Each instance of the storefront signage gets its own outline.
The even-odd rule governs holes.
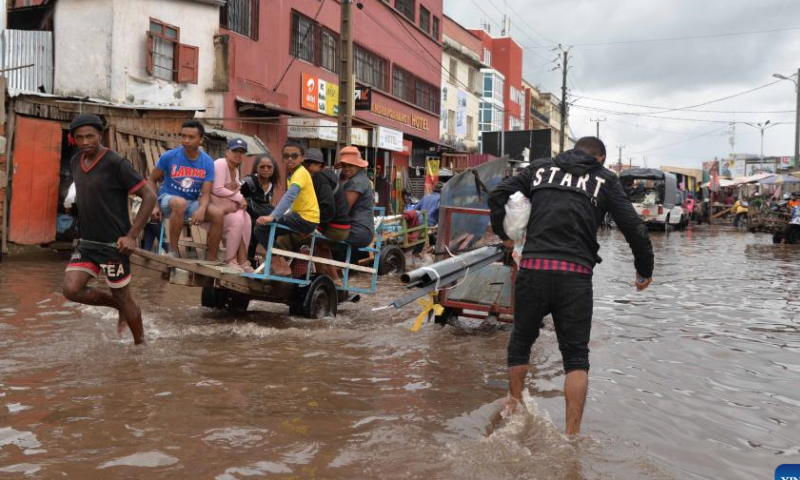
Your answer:
[[[337,142],[337,126],[336,122],[317,118],[288,118],[288,138],[295,138],[317,139]]]
[[[403,132],[383,127],[376,127],[377,145],[378,148],[398,152],[403,152]]]
[[[325,81],[313,75],[302,73],[302,88],[301,108],[308,110],[333,116],[338,115],[339,95],[339,88],[338,84]]]
[[[363,87],[359,86],[355,88],[355,99],[354,97],[355,110],[360,111],[370,111],[372,106],[372,87]]]
[[[333,142],[337,142],[338,138],[338,126],[336,122],[320,118],[304,118],[294,117],[288,119],[288,137],[299,139],[316,139]],[[351,128],[351,143],[358,146],[369,147],[369,135],[368,131],[362,128]],[[401,138],[403,134],[400,132]]]
[[[369,147],[369,133],[367,130],[360,128],[351,128],[351,143],[356,146]]]
[[[410,114],[396,110],[392,108],[373,102],[372,107],[370,111],[372,114],[387,118],[425,132],[429,132],[429,124],[428,119],[414,114]]]

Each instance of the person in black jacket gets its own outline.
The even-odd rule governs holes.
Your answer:
[[[252,220],[253,229],[256,225],[257,218],[270,215],[274,209],[273,200],[275,188],[280,183],[280,173],[276,162],[270,154],[260,154],[255,157],[252,172],[243,181],[240,191],[247,201],[247,211]],[[253,233],[248,250],[248,258],[252,260],[254,258],[258,242]]]
[[[344,189],[340,187],[338,180],[334,172],[326,167],[322,153],[319,149],[308,149],[304,157],[304,165],[311,175],[313,184],[317,198],[320,212],[320,222],[317,230],[328,239],[337,242],[344,242],[350,234],[350,225],[349,206]],[[332,259],[332,253],[326,241],[317,241],[315,255],[324,258]],[[318,271],[329,275],[337,285],[340,281],[336,269],[329,265],[317,264]]]
[[[505,205],[509,197],[517,191],[528,196],[532,205],[519,271],[516,276],[514,326],[508,344],[509,395],[505,411],[513,412],[520,403],[532,346],[538,336],[543,317],[552,314],[566,377],[564,387],[566,403],[566,434],[579,434],[588,385],[589,343],[593,307],[592,270],[601,260],[598,255],[597,230],[606,213],[610,213],[633,251],[637,290],[643,290],[649,286],[653,272],[654,256],[647,229],[627,198],[617,175],[603,166],[606,156],[605,145],[597,137],[583,137],[576,143],[576,147],[555,157],[535,160],[526,169],[506,180],[492,192],[489,201],[493,231],[502,239],[507,250],[513,248],[514,243],[504,232]]]

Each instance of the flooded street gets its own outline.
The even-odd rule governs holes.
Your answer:
[[[67,303],[59,293],[67,257],[53,254],[10,258],[0,268],[0,478],[246,479],[250,478],[603,479],[771,478],[777,465],[796,462],[800,453],[800,357],[798,280],[800,249],[772,246],[770,236],[697,226],[689,232],[652,233],[657,262],[652,288],[636,294],[631,252],[618,231],[600,233],[602,263],[596,270],[590,382],[582,440],[573,443],[564,437],[563,373],[551,321],[534,348],[528,402],[531,413],[496,429],[491,424],[507,388],[504,366],[508,333],[469,334],[427,323],[417,334],[408,331],[419,309],[415,303],[401,310],[371,311],[402,295],[397,278],[382,279],[379,293],[343,307],[335,321],[314,321],[289,317],[285,306],[254,303],[246,315],[237,317],[200,307],[200,290],[164,284],[155,273],[136,269],[133,290],[143,310],[149,345],[139,349],[116,337],[116,316],[112,311]]]

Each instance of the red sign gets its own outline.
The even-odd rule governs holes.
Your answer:
[[[304,73],[302,75],[302,91],[301,108],[316,111],[318,110],[318,85],[319,79],[315,76]]]

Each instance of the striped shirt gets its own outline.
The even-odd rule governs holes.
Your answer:
[[[552,271],[571,272],[586,275],[592,275],[593,273],[592,269],[576,263],[560,260],[533,258],[528,258],[523,260],[519,263],[520,268],[536,270]]]

